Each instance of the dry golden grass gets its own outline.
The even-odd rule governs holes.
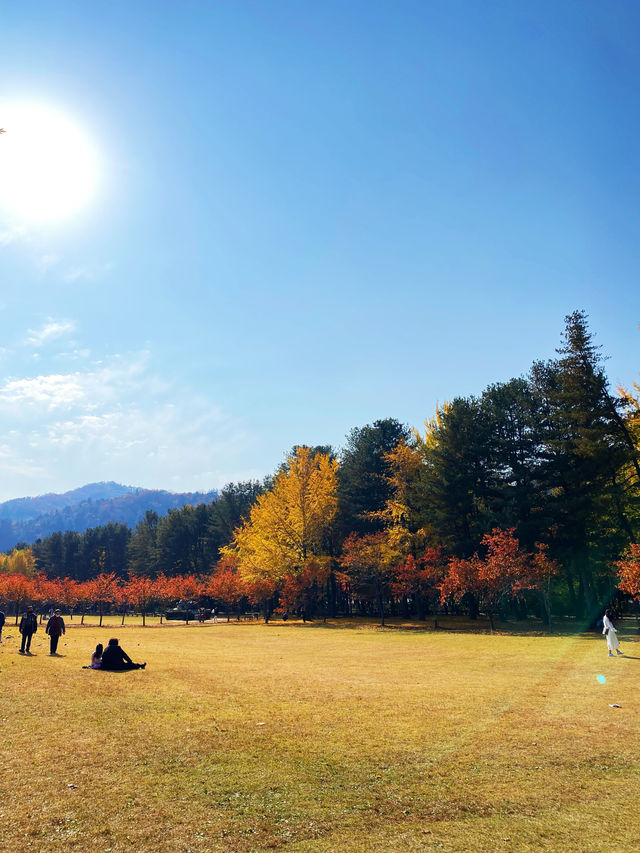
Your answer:
[[[384,629],[341,622],[337,626],[245,623],[140,627],[73,627],[63,639],[62,657],[51,659],[43,629],[35,636],[31,659],[18,654],[16,627],[8,624],[0,651],[0,722],[3,750],[0,847],[17,851],[261,851],[283,849],[297,853],[403,851],[599,851],[610,845],[619,851],[640,851],[639,699],[640,649],[630,624],[624,658],[608,659],[602,637],[516,635]],[[120,674],[83,670],[96,643],[116,634],[134,659],[149,661],[147,670]]]

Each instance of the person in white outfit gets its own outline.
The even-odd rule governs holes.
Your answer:
[[[608,656],[614,657],[613,651],[615,650],[618,656],[624,653],[620,650],[620,646],[616,630],[611,620],[611,615],[609,610],[606,610],[603,619],[603,629],[602,633],[606,636],[608,652]]]

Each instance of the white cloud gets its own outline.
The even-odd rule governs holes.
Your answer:
[[[55,491],[96,480],[116,480],[137,485],[189,491],[214,489],[231,478],[225,472],[244,469],[242,458],[250,439],[245,428],[218,405],[201,395],[190,394],[180,385],[152,373],[148,353],[142,352],[125,357],[118,356],[104,363],[88,365],[88,370],[10,379],[0,386],[0,416],[5,424],[4,443],[0,449],[0,480],[5,497]]]
[[[27,343],[40,347],[50,342],[75,331],[75,323],[71,320],[56,320],[49,318],[42,328],[38,330],[29,329],[28,334]]]
[[[37,404],[52,408],[71,405],[80,401],[84,396],[82,387],[76,375],[55,375],[39,376],[32,379],[16,379],[8,380],[0,390],[0,401],[12,405]]]

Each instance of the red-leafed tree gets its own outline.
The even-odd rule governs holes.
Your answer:
[[[126,591],[128,601],[141,613],[144,627],[146,623],[146,614],[150,605],[155,597],[155,582],[149,578],[142,575],[137,577],[132,577],[123,587]]]
[[[394,579],[391,584],[391,588],[395,596],[411,598],[415,602],[418,618],[422,620],[425,618],[425,605],[439,597],[439,585],[443,579],[446,563],[441,549],[428,548],[422,556],[417,558],[410,554],[402,563],[395,566],[394,571]]]
[[[487,613],[493,631],[495,618],[504,602],[515,599],[526,590],[540,588],[555,570],[555,563],[547,558],[545,546],[537,546],[534,556],[522,550],[512,528],[505,530],[496,528],[482,538],[482,544],[486,549],[486,556],[482,560],[477,553],[469,560],[455,558],[449,561],[446,574],[440,586],[441,599],[443,603],[450,597],[458,601],[467,593],[474,595],[478,601],[480,609]]]
[[[75,591],[77,602],[81,608],[81,624],[83,626],[86,612],[89,605],[94,603],[95,597],[94,599],[95,592],[93,580],[87,580],[83,582],[77,583]]]
[[[68,577],[66,577],[59,580],[59,590],[58,594],[60,603],[67,609],[71,620],[73,619],[73,611],[79,600],[79,585],[77,581]]]
[[[174,599],[179,599],[187,602],[196,600],[203,594],[204,584],[196,575],[177,575],[171,578],[166,579],[166,586],[167,592],[171,592]],[[189,623],[189,608],[187,605],[186,610],[186,622]]]
[[[214,572],[205,584],[205,593],[217,602],[222,602],[227,609],[227,621],[231,620],[229,610],[235,608],[247,593],[245,585],[236,569],[236,558],[231,555],[224,555],[218,563]]]
[[[256,576],[248,580],[244,579],[244,587],[246,595],[250,602],[256,606],[263,608],[264,622],[268,623],[271,616],[272,601],[278,586],[277,580],[272,577],[266,576]]]
[[[167,578],[164,573],[160,573],[153,581],[153,595],[154,599],[158,604],[160,608],[160,624],[162,624],[164,616],[164,611],[168,605],[176,599],[175,591],[173,585],[173,578]]]
[[[105,607],[117,599],[117,595],[118,579],[113,571],[112,573],[102,573],[93,579],[86,582],[91,590],[93,602],[97,604],[99,612],[99,626],[102,626],[103,616]]]
[[[623,559],[615,562],[618,572],[618,586],[621,591],[635,600],[640,600],[640,543],[631,543]]]
[[[18,620],[21,607],[25,602],[34,599],[34,588],[33,581],[22,574],[0,574],[0,596],[8,602],[14,604],[15,608],[15,624],[18,624]]]

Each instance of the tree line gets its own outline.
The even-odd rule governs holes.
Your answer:
[[[295,447],[273,476],[262,481],[227,485],[213,504],[171,510],[165,517],[149,511],[133,531],[115,523],[79,533],[54,534],[35,543],[30,551],[34,571],[50,578],[66,578],[80,583],[111,574],[121,579],[199,578],[208,590],[215,576],[236,589],[234,600],[260,602],[265,611],[303,609],[307,614],[386,613],[424,616],[432,609],[464,610],[474,617],[481,611],[492,617],[524,614],[532,609],[550,622],[552,611],[589,619],[621,593],[635,595],[631,580],[637,546],[640,505],[640,388],[611,390],[600,349],[595,343],[584,311],[567,315],[561,343],[555,358],[535,363],[527,375],[489,386],[479,396],[457,397],[440,407],[421,431],[411,431],[392,417],[351,431],[340,453],[329,447]],[[27,549],[17,547],[4,563]]]

